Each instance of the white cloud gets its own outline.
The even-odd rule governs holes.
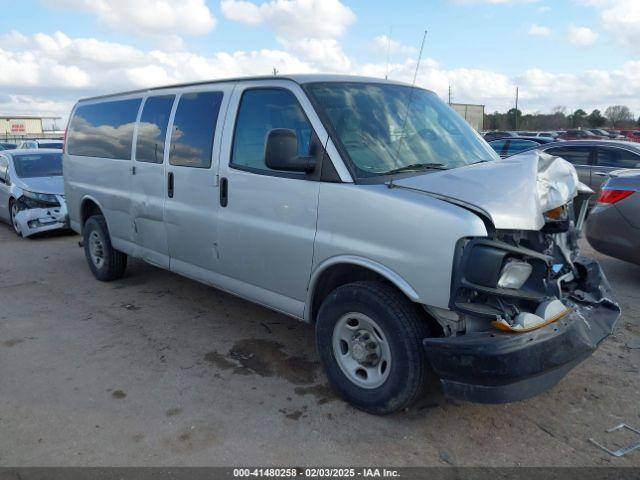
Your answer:
[[[522,4],[531,3],[535,3],[540,0],[450,0],[454,3],[460,5],[471,5],[480,4],[499,5]]]
[[[551,35],[552,31],[549,27],[541,26],[534,23],[530,27],[528,31],[528,34],[534,36],[547,36]]]
[[[583,47],[591,46],[595,43],[599,36],[596,32],[587,27],[580,27],[570,23],[567,32],[568,39],[570,43],[576,46]]]
[[[387,56],[387,51],[391,56],[395,55],[414,56],[417,54],[417,48],[405,45],[398,41],[391,38],[386,35],[379,35],[374,38],[373,41],[372,47],[375,53]]]
[[[597,8],[600,12],[600,17],[603,28],[615,39],[621,44],[636,52],[640,52],[640,1],[636,0],[573,0],[579,3]]]
[[[158,35],[175,34],[198,35],[207,33],[214,28],[216,21],[204,0],[46,0],[47,4],[51,6],[77,9],[87,11],[96,15],[101,23],[114,30],[123,30],[136,35]]]
[[[289,39],[300,38],[336,38],[342,35],[348,27],[355,21],[356,17],[353,11],[338,0],[273,0],[257,4],[253,2],[242,0],[222,0],[220,5],[223,15],[229,19],[252,25],[266,24],[280,37]]]
[[[66,114],[77,99],[86,96],[173,83],[249,75],[269,75],[274,67],[282,74],[294,73],[335,72],[382,77],[387,73],[386,59],[381,58],[373,63],[361,63],[346,55],[336,39],[305,39],[289,42],[281,39],[282,49],[265,49],[249,51],[219,52],[206,56],[183,50],[142,50],[126,45],[93,39],[71,38],[60,32],[49,35],[39,34],[27,36],[17,32],[11,32],[0,38],[1,91],[10,93],[0,94],[0,109],[8,113],[39,114]],[[417,84],[433,90],[445,99],[451,84],[454,102],[484,103],[489,111],[498,110],[503,111],[513,106],[516,84],[520,87],[521,106],[526,111],[549,111],[553,106],[561,103],[569,108],[602,109],[611,104],[626,104],[634,111],[640,111],[640,61],[630,61],[613,70],[595,69],[573,74],[547,72],[541,69],[529,69],[516,76],[509,76],[497,71],[477,68],[446,68],[430,58],[424,58],[420,65]],[[390,79],[411,83],[416,67],[416,59],[409,55],[404,61],[391,61],[388,70]]]

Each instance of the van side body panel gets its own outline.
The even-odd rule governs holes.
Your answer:
[[[313,270],[307,302],[309,307],[315,282],[324,269],[336,263],[338,257],[344,256],[346,263],[350,263],[349,258],[358,258],[361,266],[371,265],[371,269],[388,279],[415,302],[448,309],[456,244],[462,237],[487,236],[487,230],[482,220],[475,214],[462,208],[420,193],[391,188],[384,184],[366,185],[321,183],[317,233],[314,251]]]

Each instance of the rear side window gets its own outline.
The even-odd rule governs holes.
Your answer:
[[[289,90],[279,89],[254,89],[244,92],[237,116],[231,164],[236,167],[266,171],[274,171],[265,166],[265,151],[267,135],[270,130],[278,128],[283,128],[295,130],[298,141],[298,155],[303,156],[309,155],[312,129],[302,109],[294,95]]]
[[[526,150],[534,148],[538,146],[536,142],[525,140],[511,140],[509,144],[508,150],[508,154],[511,155],[522,152]]]
[[[136,161],[156,163],[163,163],[165,141],[169,118],[175,97],[175,95],[167,95],[163,96],[150,97],[145,101],[138,128],[136,143]]]
[[[575,165],[590,165],[590,161],[591,147],[557,147],[548,149],[545,152],[551,155],[561,157],[567,161]]]
[[[72,155],[97,157],[115,159],[130,159],[133,139],[133,132],[141,99],[127,99],[78,106],[70,123],[67,138],[67,152]]]
[[[598,150],[598,159],[597,164],[600,166],[622,168],[638,168],[640,161],[640,155],[637,155],[624,149],[600,147]]]
[[[499,154],[501,154],[504,148],[507,141],[508,140],[502,139],[500,140],[495,140],[490,143],[490,146]]]
[[[218,115],[223,96],[223,92],[198,92],[183,94],[180,98],[174,119],[169,157],[169,164],[177,166],[184,166],[198,168],[210,168],[213,142]]]

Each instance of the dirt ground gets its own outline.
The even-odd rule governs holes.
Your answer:
[[[575,368],[554,390],[522,403],[493,406],[447,401],[437,389],[409,412],[380,418],[357,411],[333,395],[319,366],[312,327],[216,290],[135,260],[131,262],[125,279],[112,283],[99,283],[91,275],[75,235],[63,235],[27,240],[18,238],[4,225],[0,225],[0,466],[137,465],[377,465],[400,466],[445,465],[523,465],[640,466],[640,449],[619,459],[609,456],[587,441],[590,436],[618,447],[632,440],[630,436],[603,433],[622,421],[640,428],[640,267],[604,257],[584,247],[601,261],[625,312],[613,334],[591,358]]]

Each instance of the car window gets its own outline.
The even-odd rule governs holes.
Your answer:
[[[7,183],[8,175],[8,161],[6,157],[2,156],[0,156],[0,182],[4,184],[5,183]]]
[[[38,143],[38,148],[46,148],[61,149],[62,147],[62,143],[56,142],[52,143]]]
[[[171,137],[171,145],[169,155],[169,161],[170,165],[198,168],[207,168],[211,166],[213,143],[218,116],[223,96],[223,92],[199,92],[181,94],[174,119]]]
[[[253,170],[274,171],[265,165],[265,151],[267,135],[270,130],[278,128],[290,129],[296,132],[298,143],[298,155],[303,156],[309,155],[310,151],[312,128],[296,98],[290,91],[282,89],[252,89],[244,92],[238,111],[235,130],[231,165],[237,167]]]
[[[536,142],[528,140],[523,140],[511,139],[509,143],[507,150],[507,155],[512,155],[539,146]]]
[[[32,178],[43,177],[60,176],[63,174],[62,167],[62,153],[38,153],[36,154],[17,154],[13,156],[13,160],[15,172],[19,178]]]
[[[507,141],[506,139],[501,139],[499,140],[495,140],[490,142],[489,145],[499,154],[501,154],[504,148]]]
[[[147,98],[144,104],[142,114],[138,126],[136,144],[136,161],[156,163],[163,163],[166,134],[169,119],[175,96],[176,95],[165,95]]]
[[[72,155],[117,159],[131,159],[131,154],[134,128],[141,98],[124,100],[110,101],[78,106],[70,123],[67,136],[67,152]]]
[[[567,161],[575,165],[590,165],[590,161],[591,147],[555,147],[545,150],[545,152],[551,155],[561,157]]]
[[[597,165],[605,167],[628,168],[637,168],[640,163],[640,155],[636,154],[624,149],[605,147],[598,147]]]

